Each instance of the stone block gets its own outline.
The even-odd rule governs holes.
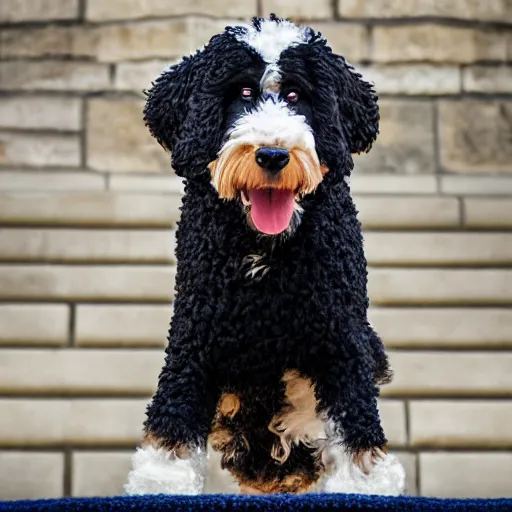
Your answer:
[[[412,1],[392,0],[344,0],[338,4],[338,12],[340,16],[350,18],[412,18],[431,17],[485,21],[512,21],[512,11],[507,0],[488,0],[484,1],[460,0],[447,0],[442,1],[432,0],[416,0]]]
[[[101,99],[90,99],[87,105],[87,166],[96,170],[117,172],[136,171],[171,171],[170,157],[149,133],[142,120],[143,101],[125,99],[121,100]]]
[[[342,55],[350,62],[358,62],[369,58],[368,30],[363,25],[352,23],[342,23],[334,22],[317,22],[311,23],[312,28],[320,32],[327,40],[328,44],[336,54]]]
[[[164,363],[164,350],[137,350],[103,349],[99,350],[89,349],[80,350],[72,349],[31,349],[25,348],[21,350],[13,349],[2,349],[0,361],[0,392],[4,395],[81,395],[94,394],[150,396],[156,389],[158,376]]]
[[[119,24],[105,25],[98,28],[98,60],[108,62],[115,62],[127,60],[154,59],[170,59],[191,53],[208,42],[213,35],[223,31],[226,26],[233,23],[225,20],[197,17],[182,17],[172,19],[152,21],[144,21],[134,24]]]
[[[508,228],[512,227],[512,211],[510,198],[504,199],[469,198],[464,200],[465,216],[465,225],[469,227],[480,228]]]
[[[31,171],[25,170],[2,170],[0,172],[0,191],[23,191],[27,192],[40,191],[95,191],[104,190],[106,187],[106,182],[105,175],[89,172],[82,172],[68,169],[56,170],[35,170]]]
[[[0,34],[0,55],[4,58],[41,58],[45,57],[62,58],[70,57],[77,58],[94,58],[96,53],[97,38],[96,33],[92,28],[81,25],[66,26],[49,25],[41,27],[17,28],[3,30]]]
[[[63,453],[20,451],[0,451],[0,500],[8,500],[54,498],[60,498],[64,492],[63,486],[64,478],[64,457]]]
[[[79,15],[79,0],[3,0],[0,4],[0,22],[5,23],[34,21],[65,20],[77,19]]]
[[[0,90],[13,91],[23,90],[50,91],[102,91],[110,89],[110,78],[108,66],[90,62],[44,60],[24,61],[0,61]]]
[[[375,84],[375,89],[378,94],[431,95],[443,95],[460,93],[461,86],[460,70],[454,66],[435,66],[428,64],[404,65],[400,65],[384,66],[377,65],[371,66],[366,66],[359,69],[364,79]]]
[[[110,0],[106,2],[102,0],[88,0],[86,7],[86,19],[96,22],[154,17],[180,16],[193,14],[217,17],[249,18],[257,14],[257,0],[241,0],[234,2],[227,0],[217,0],[213,2],[206,0],[195,0],[191,2],[184,0],[174,0],[170,2],[166,0],[146,0],[142,2],[138,0]]]
[[[0,345],[63,345],[68,341],[69,321],[69,307],[65,305],[19,304],[1,304],[0,309]]]
[[[373,59],[378,62],[409,62],[470,63],[486,60],[493,61],[505,61],[507,57],[506,37],[500,31],[460,27],[427,23],[422,24],[388,25],[376,26],[373,30]]]
[[[463,90],[469,92],[497,94],[504,94],[512,92],[512,68],[505,66],[496,67],[480,66],[474,66],[463,69],[462,78]]]
[[[512,234],[496,233],[441,233],[367,232],[364,236],[366,257],[370,264],[376,266],[435,266],[507,266],[512,264]]]
[[[38,134],[18,132],[0,132],[0,164],[9,165],[39,167],[59,167],[80,166],[80,141],[78,135],[64,134]]]
[[[505,308],[431,308],[424,307],[420,308],[369,308],[369,319],[385,343],[387,347],[414,348],[423,348],[427,349],[436,348],[503,348],[512,346],[512,333],[510,327],[512,320],[512,310]]]
[[[456,198],[415,196],[356,196],[354,201],[359,213],[359,217],[364,229],[411,229],[440,228],[455,227],[460,224],[459,205]]]
[[[478,400],[454,401],[456,400],[416,401],[412,400],[409,405],[411,445],[416,447],[455,448],[512,448],[512,432],[510,425],[512,418],[512,402],[508,400],[492,401]]]
[[[371,151],[367,154],[355,155],[354,159],[355,167],[355,172],[388,172],[402,174],[435,173],[433,118],[433,107],[431,103],[422,101],[382,100],[380,104],[380,133]]]
[[[503,353],[481,352],[466,353],[462,352],[450,352],[390,351],[390,358],[394,373],[393,381],[382,388],[382,396],[392,396],[396,397],[411,396],[435,397],[442,396],[448,397],[461,396],[474,397],[481,396],[512,397],[512,354]]]
[[[454,102],[444,101],[439,104],[439,130],[441,163],[446,169],[457,172],[497,172],[512,173],[512,102],[506,101],[486,101],[467,100]]]
[[[23,95],[25,96],[10,96],[4,97],[0,103],[0,128],[30,129],[41,130],[47,129],[54,130],[59,130],[78,131],[81,127],[81,100],[74,98],[47,96],[36,96],[32,97]]]
[[[169,230],[95,230],[73,229],[22,229],[0,228],[0,261],[13,262],[47,262],[104,263],[170,263],[174,261],[174,232]]]
[[[370,268],[369,273],[368,289],[371,301],[376,304],[385,305],[461,305],[465,304],[484,305],[507,305],[512,303],[512,271],[488,269],[477,270],[457,269],[398,269]]]
[[[180,214],[179,208],[181,201],[181,195],[168,195],[98,192],[75,192],[54,194],[50,193],[23,193],[5,192],[0,194],[0,216],[4,224],[15,225],[31,224],[36,225],[83,226],[95,227],[100,226],[147,227],[165,228],[170,227],[176,223]]]
[[[29,448],[34,447],[92,446],[123,447],[134,449],[142,437],[142,428],[148,399],[109,398],[87,399],[45,399],[1,398],[0,403],[0,446]]]
[[[167,265],[139,266],[112,266],[64,265],[31,265],[13,264],[0,266],[0,300],[11,300],[100,301],[135,302],[169,302],[173,299],[175,268]]]
[[[172,305],[94,305],[78,304],[76,312],[75,343],[80,346],[163,346],[167,344],[166,338],[172,314]]]
[[[421,495],[445,498],[495,498],[512,497],[512,489],[510,485],[510,476],[512,472],[512,454],[508,452],[446,452],[420,453],[419,461],[421,488]]]

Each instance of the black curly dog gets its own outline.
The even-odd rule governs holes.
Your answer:
[[[334,54],[320,34],[272,16],[269,20],[256,18],[246,27],[229,27],[201,50],[165,71],[150,89],[143,117],[153,136],[172,156],[173,168],[186,182],[177,239],[176,297],[165,366],[160,375],[158,389],[147,411],[145,442],[183,459],[206,449],[207,440],[224,455],[222,460],[246,492],[302,492],[312,488],[329,465],[321,447],[334,441],[354,455],[354,461],[370,471],[374,458],[385,451],[386,441],[377,410],[378,385],[390,380],[391,372],[382,342],[367,320],[367,272],[361,230],[347,180],[353,168],[352,153],[368,152],[378,133],[379,113],[374,89],[340,56]]]

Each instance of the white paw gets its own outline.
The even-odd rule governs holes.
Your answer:
[[[332,454],[335,460],[335,468],[332,474],[325,479],[324,492],[335,493],[349,493],[383,495],[396,496],[404,493],[405,481],[405,471],[395,456],[388,454],[382,459],[377,459],[369,474],[365,474],[355,462],[354,464],[352,455],[346,453],[343,447],[338,447],[335,454]]]
[[[124,487],[126,493],[130,495],[151,494],[179,494],[196,495],[202,493],[204,482],[204,473],[206,461],[206,455],[202,452],[194,453],[190,459],[180,459],[175,457],[168,451],[161,448],[156,449],[151,446],[147,446],[143,448],[138,448],[132,459],[133,468],[128,477],[128,482]]]

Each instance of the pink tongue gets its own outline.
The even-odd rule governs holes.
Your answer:
[[[264,189],[248,190],[249,199],[251,203],[251,217],[257,229],[266,234],[277,234],[288,228],[294,209],[294,193],[290,190]]]

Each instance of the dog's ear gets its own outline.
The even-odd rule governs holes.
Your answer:
[[[359,153],[369,151],[379,132],[379,117],[378,98],[371,84],[363,80],[361,75],[339,55],[331,54],[332,58],[335,85],[341,128],[344,133],[349,149],[351,153]]]
[[[144,120],[152,135],[166,150],[171,152],[173,168],[178,175],[187,178],[207,171],[207,165],[215,158],[220,135],[220,126],[223,118],[220,103],[211,100],[203,90],[203,80],[208,68],[208,63],[204,49],[169,68],[158,77],[147,94],[147,99],[144,111]]]

